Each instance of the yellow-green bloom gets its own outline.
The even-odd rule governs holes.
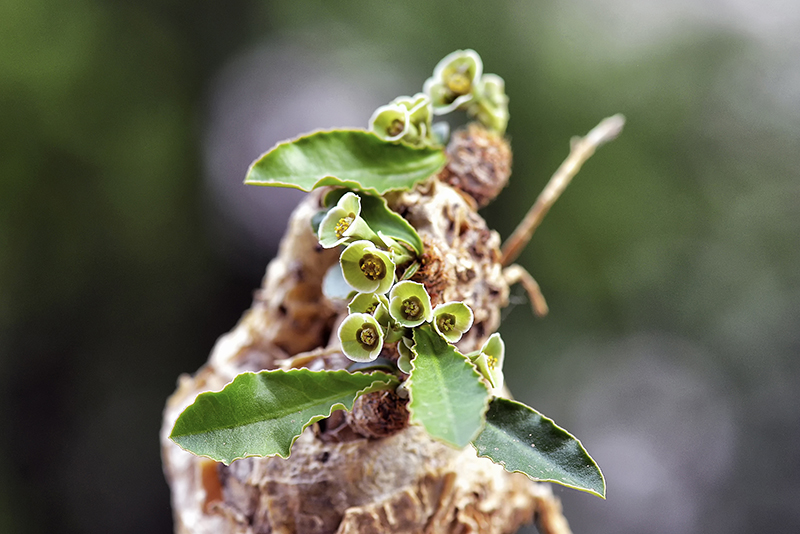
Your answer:
[[[489,382],[491,386],[493,394],[497,392],[503,387],[504,381],[504,377],[502,369],[504,361],[505,349],[504,343],[499,333],[493,333],[483,345],[479,352],[474,353],[469,356],[480,372]]]
[[[408,133],[410,125],[409,111],[405,106],[395,103],[391,103],[376,109],[369,121],[369,128],[382,139],[386,141],[398,141]]]
[[[398,341],[406,332],[406,328],[394,321],[388,310],[389,302],[386,296],[382,294],[370,293],[358,293],[347,306],[350,313],[367,313],[371,315],[376,319],[383,329],[385,343],[392,343]]]
[[[437,305],[433,310],[432,317],[432,322],[436,331],[450,343],[455,343],[459,341],[464,333],[473,325],[474,316],[472,311],[466,304],[457,301]]]
[[[473,99],[473,88],[481,77],[483,66],[479,55],[473,49],[455,51],[444,58],[436,65],[432,77],[427,79],[423,87],[424,91],[430,96],[434,114],[439,115],[444,114],[465,106]]]
[[[348,316],[341,324],[338,331],[338,335],[344,354],[353,361],[360,362],[369,362],[375,360],[380,353],[383,346],[383,334],[380,326],[373,316],[365,313],[356,313]]]
[[[397,141],[401,140],[410,144],[419,145],[426,143],[430,139],[432,115],[431,99],[424,93],[418,93],[412,97],[400,96],[387,105],[381,106],[375,111],[370,119],[369,128],[385,141]]]
[[[397,348],[399,355],[397,362],[397,365],[400,370],[405,373],[410,374],[412,370],[411,360],[414,356],[411,348],[414,343],[412,339],[404,337],[397,343]]]
[[[360,216],[361,210],[361,202],[359,196],[352,192],[348,192],[341,197],[335,206],[330,209],[321,222],[318,231],[319,242],[325,248],[332,248],[350,241],[358,239],[378,240],[377,236]]]
[[[342,253],[340,260],[343,275],[348,284],[358,291],[364,293],[386,294],[393,285],[395,278],[395,265],[386,252],[379,249],[370,241],[362,240],[350,244]]]
[[[409,128],[402,140],[412,144],[420,145],[426,142],[430,139],[432,119],[432,108],[431,101],[428,95],[424,93],[417,93],[412,97],[402,96],[395,99],[392,103],[404,106],[408,111]]]
[[[509,118],[508,105],[508,97],[505,93],[504,79],[494,74],[484,74],[476,85],[474,91],[475,99],[469,106],[468,111],[469,115],[476,118],[485,126],[501,134],[505,132]]]
[[[367,293],[358,293],[351,301],[348,305],[348,309],[349,313],[367,313],[374,316],[379,308],[383,303],[388,311],[388,300],[383,294]]]
[[[392,288],[390,295],[390,299],[389,312],[396,322],[404,326],[411,328],[430,321],[432,316],[432,310],[430,298],[422,284],[410,281],[401,281]]]

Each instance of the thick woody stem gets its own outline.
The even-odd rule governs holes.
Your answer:
[[[625,117],[619,113],[603,120],[583,138],[573,138],[570,152],[568,156],[554,174],[522,221],[503,245],[501,263],[504,267],[510,264],[518,257],[549,210],[566,188],[588,158],[592,156],[598,147],[616,138],[621,132],[625,122]]]
[[[327,300],[320,289],[327,267],[335,262],[338,251],[319,248],[310,220],[319,210],[322,191],[312,192],[294,212],[278,256],[270,265],[252,307],[232,331],[221,338],[208,361],[194,376],[184,376],[166,408],[161,436],[165,472],[171,487],[176,534],[457,534],[469,533],[498,534],[516,531],[521,525],[534,519],[541,534],[569,534],[569,528],[550,486],[532,481],[476,455],[473,447],[457,450],[431,439],[422,427],[408,425],[404,401],[385,393],[360,397],[351,412],[338,411],[322,425],[306,430],[294,444],[290,458],[246,458],[225,466],[183,451],[167,437],[178,415],[202,391],[219,390],[241,372],[279,367],[341,368],[349,363],[330,334],[347,312],[343,304]],[[458,344],[463,353],[477,349],[500,324],[500,310],[507,304],[508,288],[500,263],[499,235],[490,229],[463,195],[435,179],[423,186],[393,196],[390,205],[419,231],[427,249],[419,271],[413,276],[442,302],[460,300],[472,307],[476,321]]]
[[[241,372],[278,368],[342,369],[350,364],[332,333],[347,313],[344,303],[327,299],[320,289],[328,267],[336,263],[337,250],[320,248],[310,222],[321,207],[322,190],[312,192],[295,210],[277,257],[271,262],[261,290],[237,326],[218,341],[208,361],[194,376],[183,375],[165,410],[161,438],[165,472],[171,487],[176,534],[404,534],[507,533],[534,519],[541,534],[570,534],[569,526],[549,485],[532,481],[476,455],[471,446],[459,451],[431,439],[421,427],[409,425],[404,401],[390,392],[362,396],[350,412],[340,411],[306,431],[294,442],[291,458],[246,458],[226,466],[186,453],[167,438],[176,419],[201,391],[219,390]],[[478,205],[493,198],[507,180],[510,167],[510,150],[500,136],[488,140],[473,126],[460,141],[457,163],[449,166],[442,181],[435,177],[411,190],[387,195],[390,208],[404,217],[419,233],[426,246],[411,280],[424,284],[434,303],[462,301],[474,311],[474,325],[457,344],[463,354],[478,349],[500,324],[501,309],[508,304],[508,283],[523,283],[538,314],[546,313],[546,304],[534,279],[520,266],[501,267],[500,236],[475,212]],[[594,140],[591,133],[572,147],[579,154],[569,178],[598,145],[611,138],[607,132]],[[388,348],[385,357],[391,357],[394,349]]]

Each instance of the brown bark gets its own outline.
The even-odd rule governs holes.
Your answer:
[[[564,534],[570,531],[550,487],[507,472],[486,458],[478,458],[471,446],[458,451],[429,438],[421,428],[406,425],[405,403],[391,393],[363,399],[350,414],[335,413],[324,425],[312,425],[295,443],[290,458],[247,458],[227,466],[186,453],[167,438],[177,416],[200,392],[220,389],[239,373],[279,367],[340,368],[349,363],[338,351],[335,327],[347,312],[343,304],[328,300],[321,294],[321,281],[326,270],[338,260],[338,251],[321,249],[310,228],[310,219],[320,208],[321,191],[312,192],[295,211],[277,257],[271,262],[252,306],[233,330],[219,339],[206,364],[194,376],[182,375],[178,388],[166,405],[161,437],[165,473],[171,487],[176,533],[304,533],[509,533],[535,518],[542,534]],[[474,326],[458,344],[463,352],[476,349],[498,328],[501,308],[507,304],[508,288],[502,272],[499,237],[475,211],[476,202],[436,177],[412,191],[389,195],[389,204],[418,230],[425,243],[424,263],[413,279],[425,283],[434,303],[462,299],[475,313]],[[454,183],[452,167],[442,171],[449,183]]]

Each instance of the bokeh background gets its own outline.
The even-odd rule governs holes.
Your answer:
[[[365,126],[373,109],[398,95],[416,93],[438,60],[454,49],[472,47],[483,56],[486,71],[504,76],[511,101],[510,137],[515,151],[514,175],[508,189],[482,214],[504,236],[508,236],[567,152],[570,136],[585,133],[603,117],[622,111],[629,120],[622,136],[595,154],[548,216],[520,261],[537,278],[552,308],[548,318],[535,320],[519,287],[500,327],[508,347],[506,378],[515,395],[578,435],[604,470],[608,484],[608,501],[556,487],[575,534],[799,532],[800,524],[800,3],[783,0],[644,1],[618,0],[335,2],[197,1],[5,0],[0,5],[0,456],[0,533],[169,533],[172,527],[168,488],[161,473],[158,438],[162,406],[181,372],[194,372],[205,360],[216,338],[232,327],[248,305],[281,234],[296,193],[241,185],[248,163],[276,142],[319,127]]]

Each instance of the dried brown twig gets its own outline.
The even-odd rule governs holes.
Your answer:
[[[576,137],[572,139],[570,152],[568,156],[554,174],[522,221],[503,245],[501,250],[502,254],[501,264],[506,267],[517,258],[527,244],[549,210],[566,188],[588,158],[592,156],[598,147],[616,138],[621,132],[625,123],[625,117],[619,113],[603,120],[583,138]]]

